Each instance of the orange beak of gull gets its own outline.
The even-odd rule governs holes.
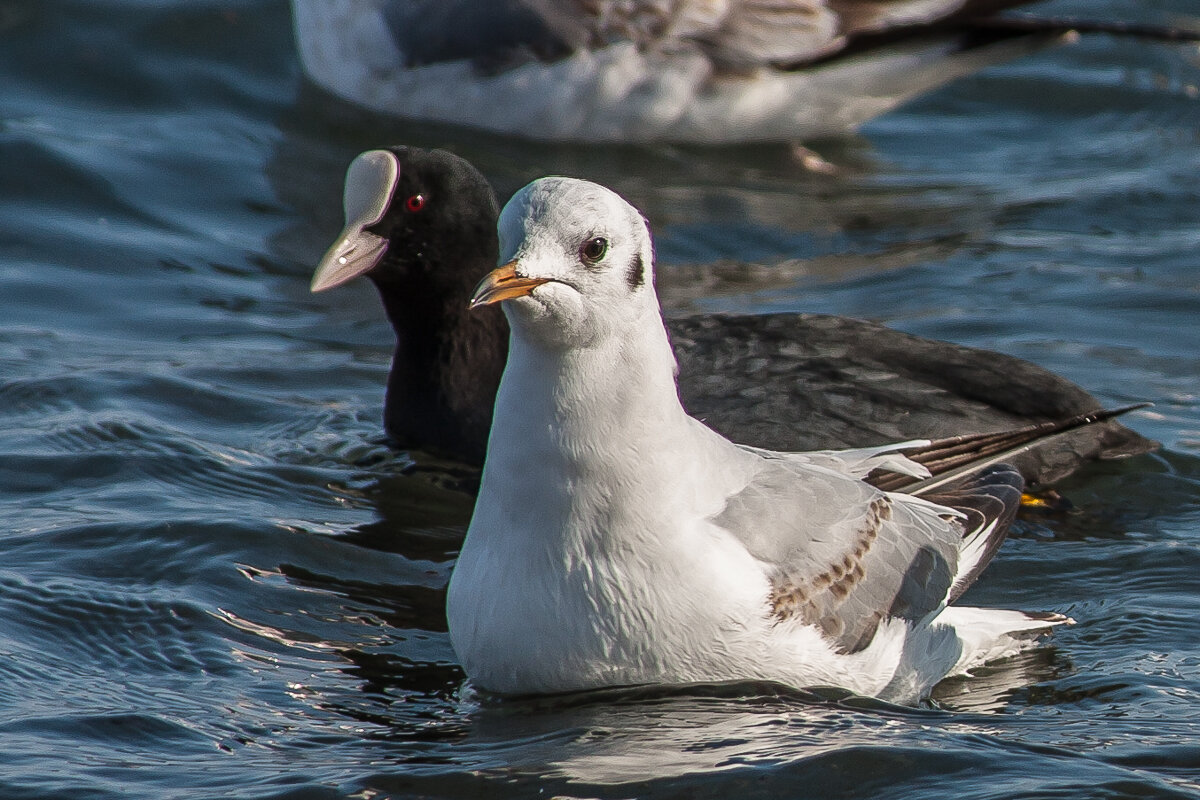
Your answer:
[[[523,277],[516,274],[517,261],[512,261],[488,273],[475,288],[469,303],[470,309],[493,304],[505,300],[530,295],[536,287],[548,282],[548,279]]]

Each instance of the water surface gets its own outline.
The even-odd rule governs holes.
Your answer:
[[[872,123],[859,136],[811,144],[842,173],[833,177],[805,173],[785,148],[583,148],[536,145],[363,113],[303,83],[284,1],[177,2],[12,0],[0,7],[0,538],[0,797],[96,798],[552,797],[1200,797],[1200,364],[1198,246],[1200,242],[1200,57],[1195,49],[1097,38],[985,71]],[[423,456],[388,451],[379,430],[391,335],[368,284],[313,297],[306,289],[314,262],[340,226],[341,172],[359,150],[397,142],[451,147],[482,167],[503,194],[544,173],[569,173],[609,183],[645,210],[657,234],[663,300],[669,312],[806,310],[874,317],[906,331],[1012,353],[1071,377],[1108,403],[1154,401],[1128,424],[1165,444],[1161,454],[1091,469],[1067,485],[1075,513],[1025,519],[968,599],[975,604],[1058,610],[1080,621],[1045,648],[941,686],[933,703],[917,709],[762,685],[623,692],[525,703],[484,704],[465,689],[444,629],[443,592],[471,505],[443,473],[407,469]],[[1160,21],[1195,9],[1185,0],[1052,2],[1046,10]]]

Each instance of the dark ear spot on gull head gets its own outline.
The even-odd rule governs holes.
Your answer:
[[[637,253],[627,272],[627,281],[631,290],[636,290],[645,284],[645,264],[641,253]]]
[[[631,291],[635,291],[644,285],[646,281],[646,268],[645,259],[639,251],[636,257],[630,265],[627,274],[627,281]],[[648,219],[639,212],[639,216],[642,223],[648,232],[650,229],[650,224]],[[653,239],[651,238],[650,246],[651,248],[650,259],[652,264],[654,262]]]

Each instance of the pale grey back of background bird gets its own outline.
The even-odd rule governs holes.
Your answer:
[[[722,69],[743,70],[766,66],[798,65],[834,54],[858,36],[908,28],[948,18],[983,15],[1029,2],[1025,0],[790,0],[733,0],[717,3],[700,0],[564,0],[415,0],[383,7],[398,46],[411,66],[464,59],[490,70],[510,68],[531,59],[553,61],[577,51],[627,41],[642,50],[678,51],[692,49],[703,53]]]

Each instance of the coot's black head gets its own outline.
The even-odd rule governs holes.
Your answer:
[[[469,163],[450,152],[401,146],[366,152],[357,157],[347,170],[344,193],[345,228],[318,265],[310,285],[314,292],[337,286],[363,274],[371,278],[383,292],[420,292],[425,303],[442,299],[428,296],[430,291],[462,294],[463,304],[473,284],[495,265],[497,202],[488,181]]]
[[[346,226],[318,265],[310,287],[322,292],[364,274],[376,285],[397,340],[389,376],[383,423],[398,445],[434,451],[476,464],[483,461],[495,394],[506,361],[507,327],[499,308],[470,313],[467,308],[474,285],[496,266],[498,205],[490,185],[472,165],[449,152],[406,147],[367,151],[355,159],[347,171],[344,195]]]

